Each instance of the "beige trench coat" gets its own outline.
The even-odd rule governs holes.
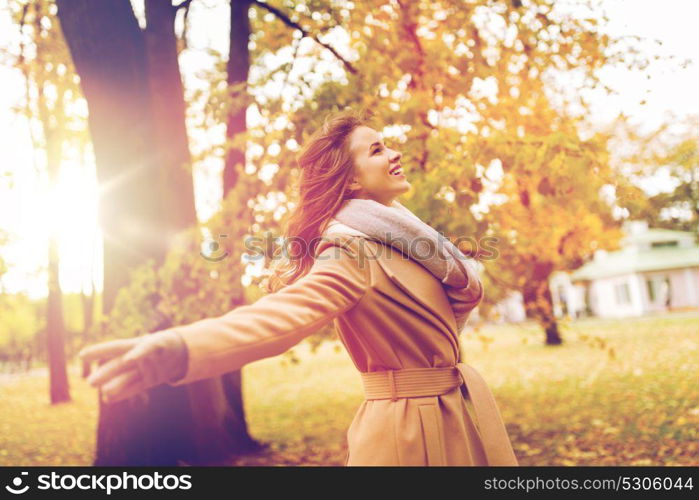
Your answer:
[[[316,250],[315,261],[309,273],[294,283],[249,305],[241,306],[222,316],[174,328],[183,336],[189,351],[188,368],[185,377],[170,385],[177,386],[229,372],[255,360],[281,354],[332,320],[339,336],[360,373],[413,368],[458,366],[465,383],[441,395],[364,400],[347,431],[348,447],[347,465],[518,465],[496,405],[483,379],[469,365],[459,364],[460,358],[455,316],[441,283],[420,264],[402,255],[390,246],[349,234],[335,234],[323,239]],[[477,302],[466,305],[473,310]]]

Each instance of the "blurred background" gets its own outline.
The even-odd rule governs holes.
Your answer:
[[[76,353],[89,342],[138,335],[216,315],[259,299],[272,252],[279,246],[284,217],[294,206],[298,175],[294,155],[331,111],[371,109],[387,143],[403,153],[403,167],[413,189],[399,200],[476,259],[487,294],[460,336],[464,354],[492,386],[521,465],[697,465],[699,416],[699,114],[698,5],[691,0],[648,1],[456,0],[431,1],[239,0],[0,0],[0,465],[18,465],[344,464],[346,430],[362,398],[361,381],[329,325],[283,356],[253,363],[240,371],[181,387],[158,387],[134,399],[105,407],[85,381]],[[249,237],[260,238],[262,254],[246,254]]]

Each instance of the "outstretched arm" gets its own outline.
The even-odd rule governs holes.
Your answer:
[[[221,317],[202,320],[183,327],[174,328],[183,338],[188,348],[189,356],[188,370],[185,377],[171,385],[179,385],[235,370],[252,361],[281,354],[358,303],[370,286],[369,264],[360,254],[360,249],[356,237],[349,247],[328,246],[320,252],[308,274],[296,282],[277,292],[262,297],[253,304],[241,306]]]
[[[109,360],[89,378],[90,384],[103,388],[105,398],[112,401],[123,399],[155,385],[166,383],[177,386],[223,374],[235,370],[252,361],[281,354],[358,303],[370,287],[370,269],[357,238],[340,237],[335,243],[325,240],[321,242],[314,264],[307,275],[277,292],[264,296],[252,304],[241,306],[219,317],[205,319],[189,324],[134,338],[101,343],[81,351],[80,356],[87,361],[101,359]]]

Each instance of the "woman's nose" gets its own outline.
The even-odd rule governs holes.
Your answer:
[[[392,150],[393,151],[393,155],[391,161],[392,162],[394,162],[402,158],[402,154],[400,152]]]

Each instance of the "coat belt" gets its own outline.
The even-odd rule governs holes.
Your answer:
[[[458,363],[454,366],[430,368],[414,368],[368,372],[361,373],[366,399],[390,399],[394,401],[401,398],[411,398],[443,395],[460,386],[465,386],[467,396],[472,404],[488,465],[499,466],[513,466],[518,465],[502,418],[493,395],[485,381],[474,368],[464,363]]]

